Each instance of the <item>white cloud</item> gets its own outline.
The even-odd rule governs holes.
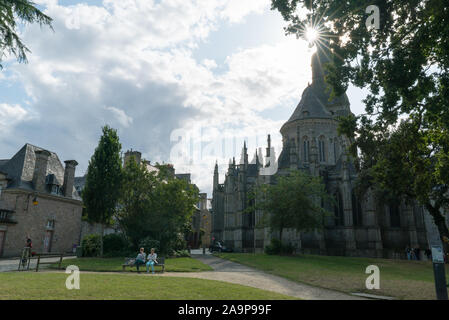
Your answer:
[[[30,108],[40,115],[39,121],[30,121],[20,130],[22,139],[58,152],[62,158],[74,158],[80,162],[78,174],[82,174],[98,141],[100,126],[107,123],[117,126],[123,147],[141,150],[145,157],[153,161],[169,161],[170,147],[170,134],[177,129],[181,129],[196,140],[203,139],[206,145],[226,137],[236,141],[232,146],[226,146],[224,154],[221,150],[196,157],[194,162],[186,163],[181,159],[173,159],[177,172],[192,171],[193,180],[203,190],[210,192],[213,166],[217,158],[224,162],[226,158],[234,156],[238,162],[244,137],[250,140],[250,160],[257,146],[265,146],[267,133],[272,133],[273,143],[279,148],[282,142],[278,131],[284,121],[272,120],[263,116],[261,112],[279,107],[293,111],[310,76],[310,55],[305,44],[293,38],[287,38],[274,45],[240,49],[228,56],[223,66],[212,59],[194,60],[193,50],[223,22],[236,23],[241,21],[249,14],[262,12],[269,7],[269,0],[228,1],[216,0],[166,0],[160,1],[104,0],[104,8],[80,4],[66,7],[49,0],[39,2],[47,5],[47,13],[54,18],[55,33],[35,26],[28,27],[24,33],[24,39],[34,53],[29,56],[30,64],[14,66],[14,79],[24,87],[30,98]],[[26,119],[26,109],[15,106],[19,119]],[[6,109],[11,114],[11,106],[0,105],[0,113]],[[18,133],[13,130],[9,131],[10,137]]]
[[[31,118],[31,116],[28,111],[27,111],[19,105],[12,105],[4,103],[0,103],[0,132],[3,135],[8,133],[8,131],[21,122],[25,121]]]
[[[110,111],[110,112],[118,123],[120,125],[123,127],[127,128],[128,127],[133,123],[133,118],[127,115],[123,110],[113,107],[105,107],[106,110]]]

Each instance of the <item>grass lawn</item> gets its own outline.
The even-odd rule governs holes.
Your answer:
[[[252,267],[292,280],[320,287],[347,292],[362,292],[381,295],[391,296],[401,299],[436,299],[432,262],[424,261],[393,260],[366,258],[338,257],[311,255],[287,256],[273,256],[262,254],[221,253],[217,256]],[[365,286],[365,281],[369,275],[364,273],[368,265],[377,265],[380,270],[380,290],[368,290]],[[449,280],[449,272],[446,276]]]
[[[70,265],[78,266],[81,271],[113,272],[122,272],[122,265],[124,262],[124,258],[78,258],[76,259],[71,259],[63,260],[62,267],[65,268]],[[174,258],[165,260],[165,272],[192,272],[209,271],[213,270],[211,267],[195,259],[185,257],[187,258]],[[130,268],[126,268],[126,272],[136,272],[136,268]],[[50,266],[52,268],[58,268],[58,263]],[[140,270],[146,271],[146,266],[141,266]],[[160,267],[155,267],[156,272],[162,269]]]
[[[80,290],[68,290],[65,285],[68,274],[62,273],[6,272],[0,274],[0,300],[12,299],[43,300],[127,300],[131,299],[136,300],[162,299],[167,300],[233,300],[237,299],[248,300],[260,300],[293,299],[292,297],[245,286],[210,280],[126,274],[80,274]]]

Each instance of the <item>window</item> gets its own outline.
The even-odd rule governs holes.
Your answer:
[[[309,147],[310,145],[307,137],[305,137],[304,140],[304,144],[303,148],[304,148],[303,152],[304,158],[304,162],[309,162]]]
[[[337,193],[335,195],[336,204],[334,208],[335,216],[335,224],[338,226],[343,226],[344,224],[344,214],[343,201],[341,193],[338,190]]]
[[[390,214],[390,226],[393,227],[400,227],[400,214],[399,205],[395,204],[393,204],[389,206]]]
[[[353,191],[352,193],[352,203],[353,221],[353,225],[356,226],[362,226],[362,215],[363,217],[362,211],[361,204],[354,193]]]
[[[334,158],[336,163],[337,161],[337,140],[335,137],[333,145],[334,152],[333,150],[334,153]]]
[[[48,220],[46,227],[49,229],[54,229],[55,224],[55,220]]]
[[[325,152],[325,142],[323,138],[320,138],[319,143],[319,158],[320,162],[324,162],[326,161]]]

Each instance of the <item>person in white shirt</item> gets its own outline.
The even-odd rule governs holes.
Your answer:
[[[148,258],[147,256],[148,262],[146,263],[147,269],[147,273],[149,273],[149,268],[151,265],[152,273],[153,274],[155,273],[154,268],[154,264],[157,263],[157,255],[154,248],[152,248],[149,255],[148,254]]]

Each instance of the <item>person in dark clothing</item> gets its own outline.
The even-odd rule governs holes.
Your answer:
[[[425,250],[425,255],[426,255],[428,260],[432,260],[432,254],[430,249],[429,248]]]
[[[420,260],[420,248],[418,247],[414,249],[415,253],[416,260]]]
[[[28,236],[26,242],[25,248],[26,247],[31,249],[32,247],[32,241]]]

